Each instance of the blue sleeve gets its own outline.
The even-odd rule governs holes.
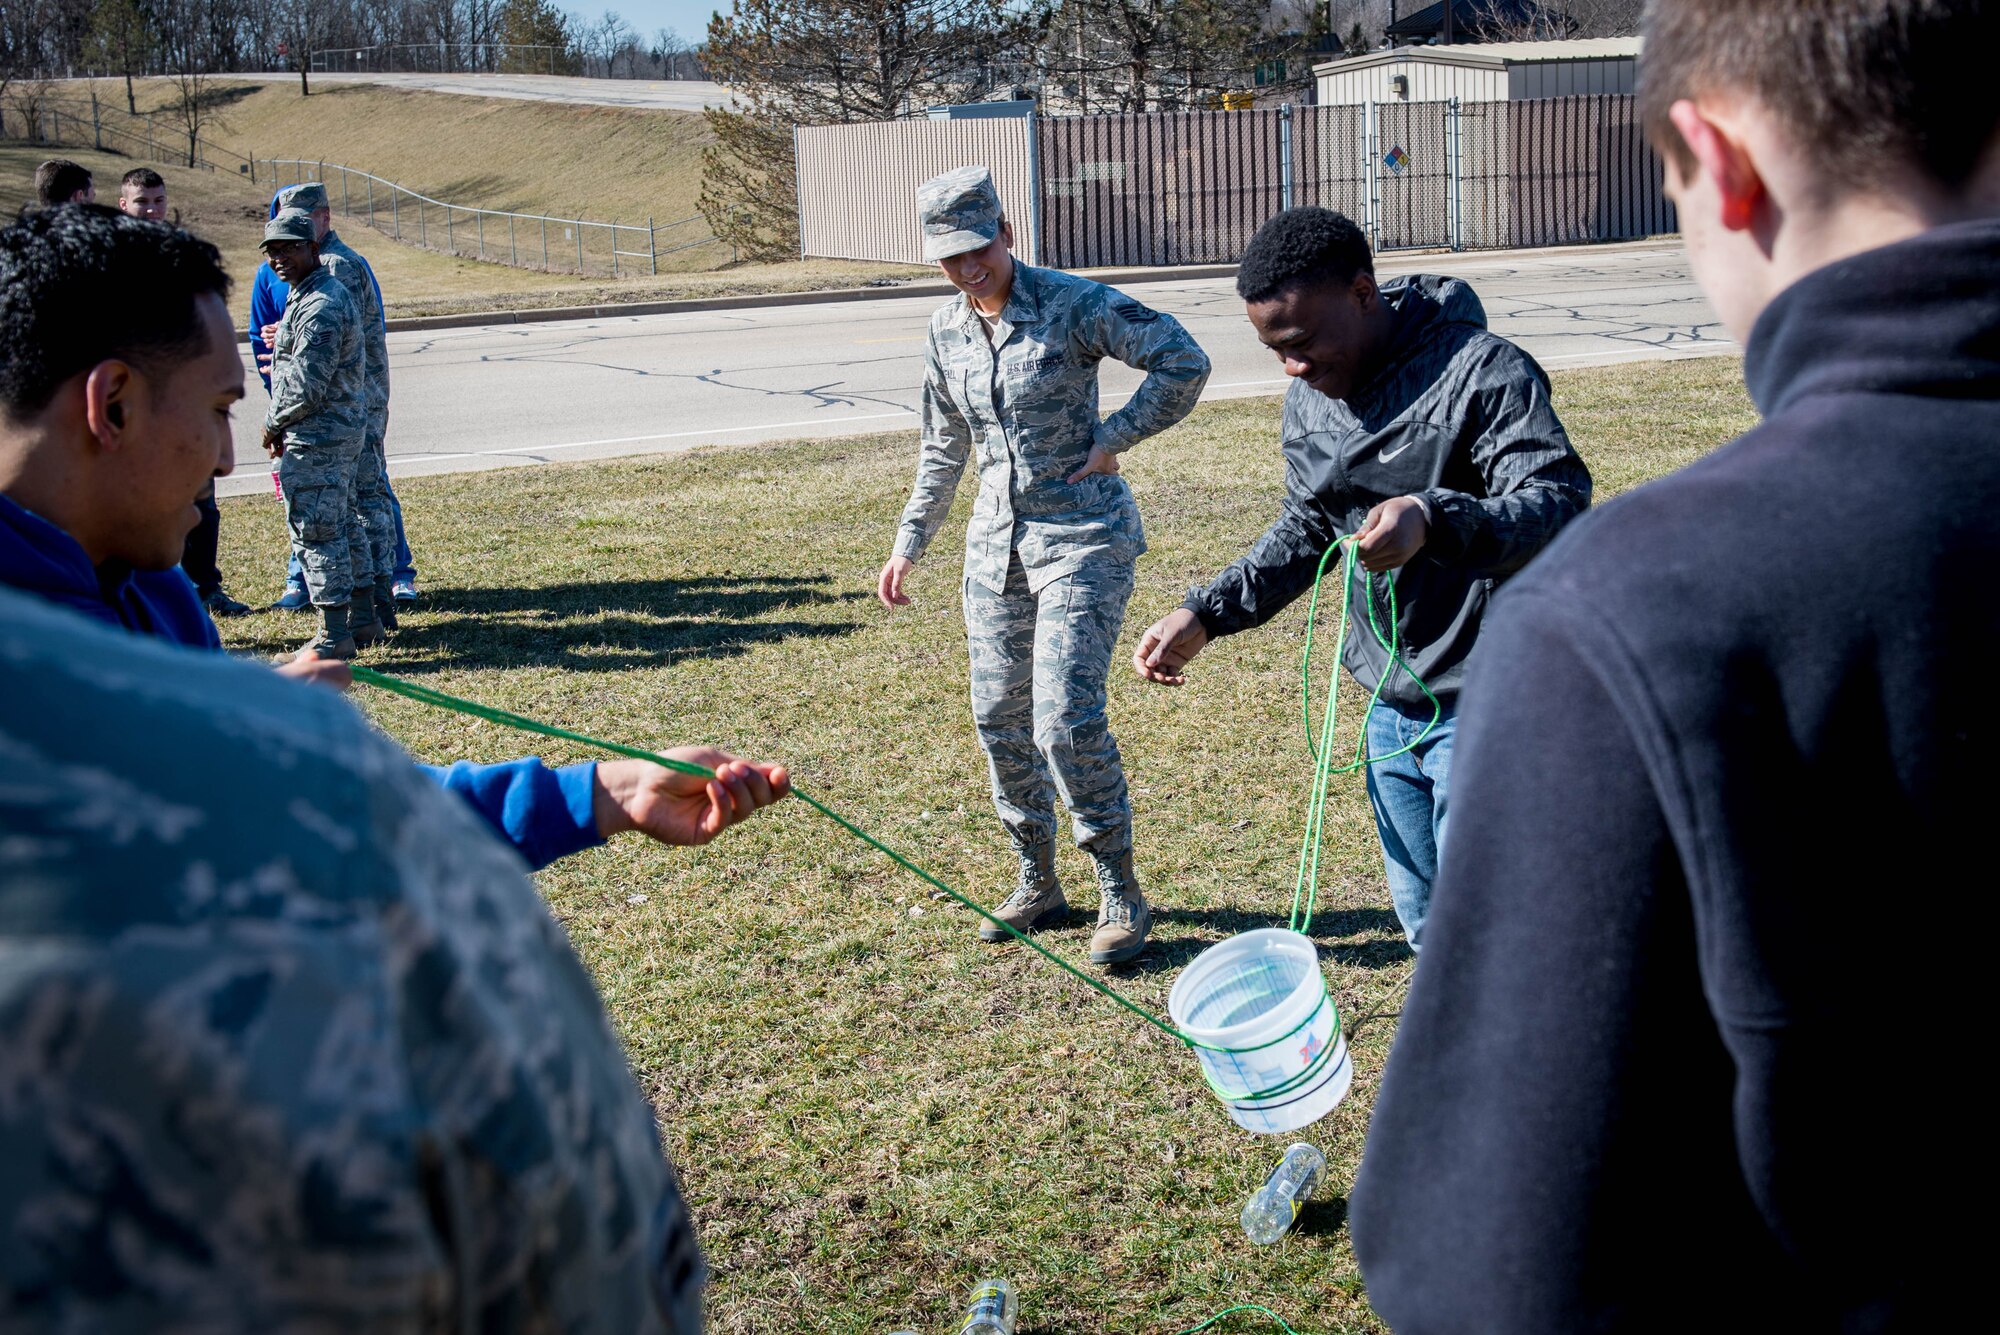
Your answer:
[[[259,333],[265,325],[274,323],[282,316],[289,291],[266,262],[259,266],[253,282],[249,321],[250,342],[255,355],[260,358],[269,355],[270,349]],[[259,366],[258,372],[268,392],[270,386],[269,375]]]
[[[560,858],[604,843],[597,829],[594,810],[595,763],[585,762],[551,770],[539,759],[531,757],[498,764],[455,763],[449,767],[419,766],[443,787],[462,796],[493,829],[537,871]]]

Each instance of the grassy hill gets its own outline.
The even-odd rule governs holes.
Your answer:
[[[245,81],[227,84],[212,143],[236,153],[342,162],[454,203],[619,221],[667,223],[694,213],[703,130],[698,116],[400,91],[365,85],[331,85],[303,100],[294,81]],[[661,275],[617,279],[523,269],[427,251],[336,218],[336,224],[377,270],[391,316],[820,289],[935,273],[905,266],[828,261],[731,266],[727,248],[703,248],[663,258]],[[236,175],[155,163],[169,181],[170,202],[186,225],[218,244],[246,294],[272,184]],[[0,202],[9,212],[31,197],[34,166],[59,151],[95,173],[103,202],[112,202],[118,178],[139,160],[111,153],[0,142]],[[122,84],[103,80],[98,86],[109,126],[124,128]],[[168,94],[158,81],[139,81],[140,109],[159,106]],[[79,82],[61,86],[63,106],[88,96]],[[679,233],[690,237],[707,229],[698,224]]]
[[[642,225],[649,215],[661,224],[694,216],[700,188],[700,152],[710,137],[698,113],[585,106],[443,94],[364,84],[324,84],[302,98],[295,78],[273,77],[216,81],[216,117],[203,138],[242,156],[318,159],[357,167],[450,203]],[[141,111],[166,107],[171,93],[165,80],[140,80],[136,96]],[[98,84],[101,100],[123,109],[123,84],[109,79]],[[62,85],[65,99],[85,96],[82,83]]]

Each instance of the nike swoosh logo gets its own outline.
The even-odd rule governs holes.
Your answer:
[[[1406,441],[1394,449],[1381,452],[1378,457],[1379,461],[1385,463],[1391,461],[1411,446],[1414,441]]]

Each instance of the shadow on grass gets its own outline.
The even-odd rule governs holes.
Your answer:
[[[1310,932],[1325,958],[1341,966],[1373,970],[1407,962],[1414,957],[1403,938],[1400,921],[1391,910],[1367,908],[1319,913]],[[1210,946],[1242,932],[1285,925],[1281,914],[1230,909],[1196,910],[1155,908],[1156,922],[1188,924],[1200,930],[1189,936],[1166,940],[1154,939],[1141,956],[1118,970],[1128,975],[1149,974],[1178,969]],[[1352,940],[1329,940],[1359,936],[1374,939]]]
[[[1323,1199],[1310,1199],[1303,1207],[1293,1231],[1295,1236],[1330,1237],[1337,1234],[1345,1227],[1348,1213],[1348,1203],[1345,1197],[1332,1197]]]
[[[435,587],[426,590],[421,619],[406,620],[393,642],[400,655],[396,670],[410,674],[443,668],[506,668],[535,665],[600,672],[659,666],[679,659],[732,657],[761,645],[798,637],[830,638],[861,629],[860,621],[762,620],[774,612],[854,603],[870,597],[864,590],[829,591],[829,576],[721,577],[678,580],[596,581],[522,588],[500,586],[471,588]]]

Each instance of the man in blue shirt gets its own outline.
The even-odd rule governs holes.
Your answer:
[[[0,232],[0,582],[98,619],[196,650],[217,651],[220,639],[178,563],[202,487],[233,469],[229,414],[244,394],[242,368],[224,304],[229,283],[215,248],[183,230],[93,206],[68,206],[33,215]],[[552,770],[534,757],[498,765],[457,764],[430,773],[466,799],[534,868],[633,828],[670,843],[700,843],[787,791],[783,767],[753,765],[704,747],[668,753],[718,770],[717,780],[701,783],[644,761],[585,763]],[[344,683],[345,668],[310,656],[281,670],[292,675]]]
[[[267,262],[260,264],[253,280],[249,322],[249,338],[260,377],[268,391],[270,387],[271,336],[286,307],[289,289]],[[400,504],[390,483],[386,483],[394,520],[396,552],[392,583],[396,603],[412,603],[417,599],[416,570],[405,532]],[[285,590],[274,606],[286,610],[307,610],[311,605],[296,552],[290,559]],[[364,257],[356,253],[351,257],[361,264],[376,295],[377,310],[384,310],[379,282]],[[287,187],[273,194],[269,215],[275,219],[285,200],[298,187]],[[314,214],[316,225],[325,228],[324,206]]]

